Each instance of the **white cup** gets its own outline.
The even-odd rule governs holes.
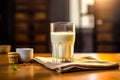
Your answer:
[[[33,57],[33,48],[16,48],[16,52],[18,52],[19,56],[21,62],[27,62],[31,61],[31,60]]]

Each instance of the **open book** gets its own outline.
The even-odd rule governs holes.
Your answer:
[[[43,65],[47,68],[54,70],[60,73],[69,72],[77,71],[92,70],[101,70],[114,69],[118,69],[119,68],[119,64],[115,62],[111,62],[100,60],[98,60],[94,58],[87,56],[86,57],[82,57],[78,59],[74,59],[73,62],[67,63],[54,63],[52,62],[52,58],[50,57],[35,57],[34,60]]]

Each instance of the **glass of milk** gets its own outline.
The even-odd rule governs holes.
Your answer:
[[[70,62],[72,61],[74,50],[75,36],[75,24],[71,22],[54,22],[50,24],[50,30],[51,38],[52,50],[52,54],[53,62],[55,63]]]

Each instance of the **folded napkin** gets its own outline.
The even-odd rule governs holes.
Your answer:
[[[98,60],[89,56],[85,56],[87,57],[82,57],[78,59],[74,59],[73,62],[67,63],[54,63],[52,62],[52,58],[48,57],[36,57],[32,60],[34,60],[48,68],[56,71],[60,73],[69,72],[77,71],[90,70],[103,70],[107,69],[105,70],[110,69],[118,69],[119,68],[119,64],[115,62],[111,62],[100,60]]]

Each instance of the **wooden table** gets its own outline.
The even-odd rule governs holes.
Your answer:
[[[8,59],[7,54],[0,54],[0,80],[120,80],[120,69],[114,70],[107,70],[91,71],[83,71],[68,73],[61,74],[54,71],[48,69],[43,66],[42,65],[35,62],[32,63],[27,65],[19,64],[16,65],[20,68],[20,71],[12,71],[11,66],[8,62]],[[75,55],[78,55],[76,56],[81,55],[91,55],[97,57],[101,58],[99,59],[104,59],[106,60],[120,62],[120,54],[107,53],[101,54],[103,53],[96,54],[92,53],[94,54],[88,53],[89,54],[85,53],[80,53]],[[43,53],[45,54],[40,53],[39,54],[35,54],[35,56],[52,56],[49,54]]]

